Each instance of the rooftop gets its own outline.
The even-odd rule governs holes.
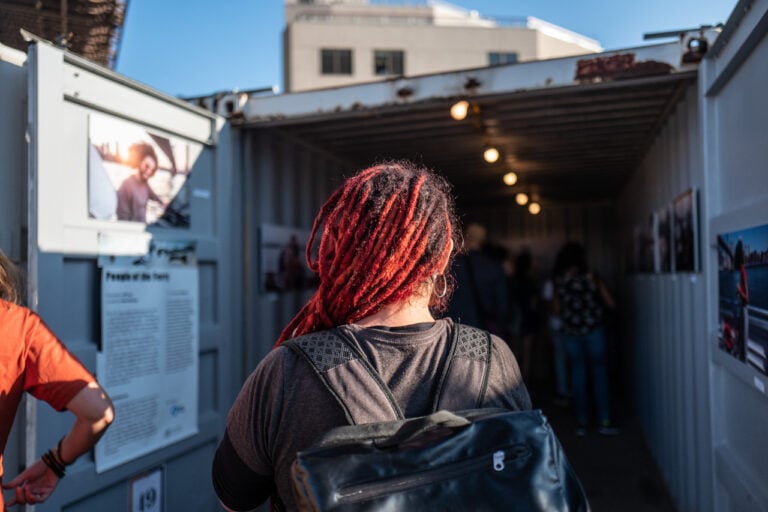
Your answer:
[[[466,9],[440,0],[380,0],[373,2],[362,0],[316,0],[309,3],[286,1],[286,23],[300,22],[309,23],[343,23],[389,25],[409,25],[453,27],[472,27],[493,29],[502,28],[521,28],[535,30],[557,39],[581,46],[587,51],[596,52],[602,51],[600,44],[595,40],[537,18],[521,16],[517,17],[498,19],[481,15],[478,11]]]

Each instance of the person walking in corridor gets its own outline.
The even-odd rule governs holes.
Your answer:
[[[555,309],[555,284],[562,276],[565,270],[563,266],[563,250],[561,249],[556,256],[551,275],[547,278],[542,286],[541,297],[544,310],[546,312],[548,333],[552,347],[552,360],[555,394],[554,401],[555,405],[564,407],[570,405],[571,398],[568,361],[563,334],[563,324],[559,314]]]
[[[66,410],[74,415],[76,421],[68,433],[39,459],[10,481],[1,485],[3,489],[13,491],[13,496],[4,506],[42,503],[49,497],[65,474],[66,467],[92,448],[113,421],[114,413],[111,401],[96,380],[56,337],[37,314],[15,303],[19,299],[17,272],[12,262],[0,250],[0,370],[0,453],[4,451],[22,394],[26,391],[60,411]],[[2,456],[0,454],[0,482],[3,475]],[[0,510],[3,510],[3,496],[0,494]]]
[[[615,309],[614,300],[601,279],[587,268],[585,249],[580,243],[569,243],[562,250],[564,273],[556,279],[555,311],[562,320],[565,346],[571,366],[573,400],[578,423],[577,435],[586,435],[589,421],[589,394],[587,390],[588,372],[591,376],[592,390],[598,417],[598,433],[605,435],[617,435],[619,430],[611,423],[609,381],[607,371],[607,351],[604,327],[606,311]]]
[[[464,251],[457,256],[453,266],[456,287],[447,308],[447,315],[459,322],[485,329],[499,336],[506,336],[506,324],[508,308],[508,299],[503,268],[501,262],[490,257],[483,251],[487,236],[487,228],[477,223],[470,223],[464,231]]]
[[[283,343],[298,336],[308,347],[322,338],[319,332],[330,330],[345,338],[381,378],[405,418],[431,414],[443,366],[448,359],[454,325],[450,319],[434,319],[450,296],[451,280],[446,274],[460,241],[448,184],[433,172],[408,162],[387,162],[372,166],[347,179],[319,210],[306,248],[309,268],[319,274],[319,289],[284,329],[275,346],[246,381],[228,416],[226,430],[217,450],[212,469],[213,485],[226,510],[251,510],[271,497],[273,510],[297,509],[291,483],[291,466],[297,454],[333,427],[350,424],[344,409],[323,385],[306,359]],[[520,410],[532,407],[515,358],[503,340],[492,335],[488,389],[481,406]],[[459,385],[456,399],[465,408],[477,407],[477,396]],[[359,388],[359,404],[367,404],[369,390]]]

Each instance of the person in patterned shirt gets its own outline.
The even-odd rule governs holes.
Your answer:
[[[577,435],[581,436],[586,435],[589,422],[589,395],[587,389],[587,375],[591,373],[592,393],[598,418],[598,433],[605,435],[617,435],[619,430],[612,424],[610,409],[609,382],[607,372],[607,355],[605,331],[604,327],[606,310],[615,308],[615,302],[602,280],[588,268],[584,247],[578,243],[569,243],[562,250],[564,273],[556,279],[555,286],[556,290],[554,308],[561,320],[565,346],[571,366],[573,400],[578,424]]]

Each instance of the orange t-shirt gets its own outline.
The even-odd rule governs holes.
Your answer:
[[[69,402],[78,392],[95,379],[55,336],[38,315],[28,309],[0,299],[0,482],[3,474],[2,457],[23,391],[29,392],[38,399],[46,402],[59,411],[64,410]],[[0,493],[0,510],[3,510],[3,499]]]

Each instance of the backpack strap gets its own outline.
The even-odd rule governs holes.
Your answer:
[[[312,333],[288,340],[283,343],[306,361],[343,410],[350,424],[357,424],[401,420],[405,417],[392,393],[365,357],[347,337],[346,333],[338,329],[332,329]],[[433,404],[433,412],[440,410],[457,410],[482,407],[487,391],[491,360],[491,337],[487,331],[457,323],[452,330],[447,361],[438,383]],[[468,395],[476,397],[474,407],[468,407],[466,399]]]
[[[469,394],[476,397],[475,408],[482,408],[486,396],[490,371],[492,348],[491,334],[484,330],[462,324],[456,323],[453,330],[447,367],[442,376],[438,386],[432,411],[467,409],[466,398]]]
[[[312,333],[289,340],[283,343],[309,363],[325,387],[334,397],[344,412],[350,425],[386,421],[403,420],[404,416],[393,395],[367,360],[339,328]]]

